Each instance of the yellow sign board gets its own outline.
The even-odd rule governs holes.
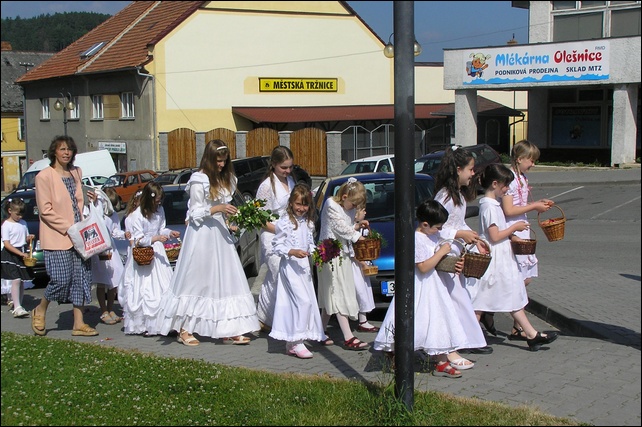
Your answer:
[[[260,92],[337,92],[338,88],[338,78],[259,78],[259,88]]]

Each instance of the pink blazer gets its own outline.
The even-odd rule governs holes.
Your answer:
[[[74,247],[67,233],[70,226],[74,224],[74,214],[70,195],[61,177],[53,167],[47,167],[38,173],[35,179],[36,199],[40,217],[40,223],[39,236],[43,250],[66,250]],[[83,213],[82,170],[75,166],[71,171],[76,183],[75,194],[79,211]]]

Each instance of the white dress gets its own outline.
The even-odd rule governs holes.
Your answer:
[[[310,253],[314,252],[315,244],[313,236],[314,225],[303,218],[297,218],[297,230],[287,214],[277,221],[276,232],[273,242],[273,253],[281,259],[277,280],[274,316],[270,336],[275,339],[282,340],[292,343],[307,340],[323,341],[327,338],[323,330],[322,323],[312,280],[311,265],[309,257],[299,258],[287,255],[291,249],[302,249]]]
[[[260,292],[257,305],[257,314],[260,321],[266,325],[271,326],[274,313],[274,303],[276,295],[276,277],[279,271],[280,257],[273,254],[272,241],[274,238],[274,234],[264,229],[260,232],[261,254],[261,264],[267,264],[267,271]],[[290,194],[295,185],[294,177],[288,176],[287,180],[288,184],[288,190],[286,190],[275,175],[274,178],[274,190],[269,176],[262,182],[257,190],[256,199],[262,199],[266,200],[266,204],[265,209],[269,209],[280,218],[286,211]]]
[[[174,330],[178,331],[182,328],[189,332],[214,338],[233,337],[259,329],[255,303],[241,263],[235,248],[234,239],[226,225],[223,213],[210,214],[209,208],[231,202],[232,196],[230,191],[224,189],[215,200],[211,198],[209,180],[206,174],[199,171],[192,174],[185,188],[190,193],[188,216],[188,224],[179,255],[167,294],[163,298],[163,312],[159,327],[162,335]]]
[[[520,179],[513,169],[511,169],[516,179],[512,181],[506,194],[512,196],[514,206],[524,206],[528,205],[528,198],[530,191],[527,177],[522,173]],[[521,274],[524,280],[529,278],[538,276],[538,260],[535,254],[529,255],[516,255]],[[506,216],[506,223],[508,227],[518,221],[528,221],[526,212],[524,214],[513,216]],[[523,239],[529,239],[533,238],[530,230],[524,230],[513,233],[517,236]]]
[[[414,350],[423,350],[430,355],[445,354],[461,348],[469,348],[466,332],[461,323],[449,292],[448,285],[442,281],[437,271],[433,269],[426,273],[422,273],[415,266],[414,277]],[[394,351],[395,311],[394,296],[374,343],[374,350]],[[415,235],[415,263],[419,263],[432,257],[435,253],[439,239],[439,234],[429,236],[416,230]],[[455,283],[450,281],[451,286]]]
[[[479,280],[477,293],[472,302],[475,310],[491,312],[512,312],[524,308],[528,302],[526,290],[517,262],[508,238],[492,244],[487,237],[489,227],[494,224],[501,231],[507,228],[503,211],[498,200],[493,198],[483,197],[480,201],[480,228],[482,236],[490,243],[492,259],[486,272]]]
[[[456,286],[449,287],[452,299],[458,314],[461,323],[468,336],[469,348],[478,348],[487,346],[482,329],[476,317],[471,300],[471,298],[476,289],[477,279],[471,278],[466,278],[463,274],[457,275],[451,273],[439,272],[442,277],[442,280],[447,281],[449,276]],[[446,189],[442,189],[435,195],[434,199],[442,204],[449,213],[448,219],[442,228],[440,234],[443,239],[453,239],[458,230],[472,230],[467,224],[465,220],[465,216],[467,204],[462,194],[462,205],[456,206],[450,197],[446,202],[447,194]],[[453,253],[459,254],[461,251],[458,245],[452,245]]]
[[[353,254],[350,259],[353,271],[356,295],[360,313],[368,313],[375,309],[375,305],[371,281],[370,277],[365,275],[362,270],[360,261],[355,258]],[[352,219],[352,227],[356,224],[355,219],[356,209],[348,210],[348,214]]]
[[[172,269],[166,254],[163,243],[159,241],[151,243],[152,237],[158,235],[170,235],[171,230],[166,227],[164,210],[162,206],[148,219],[143,216],[139,207],[128,216],[131,225],[132,241],[139,241],[139,246],[151,246],[154,250],[154,257],[150,265],[139,265],[133,260],[133,256],[128,257],[119,287],[119,302],[123,309],[125,334],[140,334],[146,332],[150,334],[158,334],[157,321],[162,296],[168,290],[172,274]]]
[[[331,238],[341,241],[342,250],[340,255],[318,270],[318,300],[320,308],[325,309],[328,315],[339,314],[346,316],[353,320],[358,320],[359,306],[357,300],[351,259],[354,255],[352,243],[357,241],[361,236],[360,232],[354,229],[351,218],[346,210],[332,198],[327,198],[321,216],[321,227],[319,235],[319,241]]]
[[[110,234],[112,242],[112,257],[108,260],[100,260],[98,255],[91,257],[92,269],[92,282],[104,285],[106,289],[110,289],[117,288],[122,278],[124,268],[121,257],[118,253],[114,239],[125,240],[124,233],[120,226],[118,213],[114,211],[110,216],[103,216],[105,224]]]

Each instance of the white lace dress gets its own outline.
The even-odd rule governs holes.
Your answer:
[[[314,252],[315,244],[313,236],[314,225],[301,218],[297,219],[297,229],[287,214],[277,221],[276,232],[273,242],[273,253],[281,259],[277,280],[274,316],[270,336],[275,339],[282,340],[292,343],[307,340],[321,341],[327,338],[324,332],[313,284],[309,257],[299,258],[287,255],[291,249],[302,249],[310,253]]]
[[[355,258],[353,248],[353,253],[350,259],[353,271],[356,295],[360,313],[368,313],[375,309],[375,305],[373,291],[370,277],[365,275],[361,267],[361,262]],[[348,210],[348,214],[352,219],[352,227],[356,224],[355,219],[356,209]]]
[[[423,274],[415,267],[414,282],[415,295],[414,300],[414,350],[423,350],[430,355],[445,354],[461,348],[468,348],[469,345],[466,332],[461,323],[449,292],[449,286],[454,286],[454,281],[447,284],[442,281],[440,276],[435,269]],[[375,350],[388,351],[394,351],[395,313],[395,303],[394,296],[373,345]],[[420,263],[430,258],[434,255],[439,239],[439,234],[429,236],[416,230],[415,235],[415,263]]]
[[[92,269],[92,282],[104,285],[106,289],[116,288],[121,281],[124,269],[122,260],[116,248],[115,239],[125,240],[124,236],[125,232],[121,230],[118,213],[114,211],[110,216],[104,216],[104,221],[107,228],[110,233],[112,244],[112,257],[108,260],[100,260],[98,255],[91,257]]]
[[[466,332],[468,340],[468,344],[467,348],[479,348],[487,345],[482,329],[477,319],[472,305],[471,298],[475,291],[477,279],[471,278],[466,278],[463,274],[457,275],[452,273],[438,272],[442,279],[448,286],[452,300],[457,311],[460,321]],[[448,219],[442,228],[440,234],[443,239],[453,239],[458,230],[472,230],[465,221],[465,216],[467,204],[462,194],[462,205],[456,206],[451,198],[447,199],[447,193],[443,188],[435,195],[434,199],[442,204],[449,213]],[[460,253],[460,248],[456,244],[452,245],[453,253]],[[454,285],[450,287],[448,280],[454,281]]]
[[[491,243],[487,237],[489,227],[494,224],[501,231],[507,228],[503,211],[498,200],[493,198],[483,197],[480,201],[480,225],[481,235],[490,243],[492,258],[487,270],[479,280],[477,293],[472,302],[475,310],[491,312],[512,312],[524,308],[528,302],[526,290],[517,262],[508,238],[496,243]]]
[[[279,271],[280,257],[273,253],[272,242],[274,238],[274,234],[263,229],[260,234],[261,252],[261,264],[267,264],[267,271],[262,284],[257,306],[257,312],[259,320],[266,325],[271,326],[274,313],[274,302],[276,295],[276,277]],[[280,217],[285,213],[287,207],[290,194],[296,183],[291,175],[287,177],[288,186],[287,191],[275,175],[274,177],[274,190],[270,177],[266,178],[260,185],[257,191],[256,199],[262,199],[266,200],[266,204],[265,209],[268,209]]]
[[[193,172],[185,189],[190,193],[188,216],[188,224],[179,255],[167,294],[163,298],[163,312],[159,328],[162,334],[166,334],[172,330],[178,331],[182,328],[189,332],[214,338],[232,337],[258,330],[259,326],[256,314],[256,306],[241,263],[235,248],[234,239],[226,225],[224,215],[220,213],[210,214],[211,207],[230,202],[232,198],[231,191],[224,190],[215,200],[210,197],[208,176],[201,172]]]
[[[512,196],[514,206],[526,206],[528,203],[528,198],[530,191],[527,177],[522,173],[520,178],[512,169],[515,178],[511,183],[506,194]],[[538,260],[535,254],[529,255],[515,255],[523,278],[525,279],[538,276]],[[528,221],[526,212],[524,214],[513,216],[506,216],[506,224],[509,226],[519,221]],[[529,239],[533,238],[530,230],[524,230],[513,233],[517,236],[523,239]]]
[[[157,319],[160,310],[161,298],[168,290],[172,274],[172,269],[165,252],[163,243],[159,241],[152,243],[152,237],[158,235],[170,235],[171,230],[166,227],[164,210],[162,206],[148,219],[143,216],[139,207],[128,216],[131,225],[132,241],[137,241],[139,246],[151,246],[154,250],[153,261],[148,265],[139,265],[133,260],[133,256],[129,256],[126,265],[119,287],[119,302],[123,309],[125,334],[140,334],[146,332],[150,334],[158,334]]]
[[[328,263],[318,270],[318,300],[320,308],[325,309],[327,314],[341,314],[357,321],[359,309],[356,293],[351,259],[355,255],[351,244],[357,241],[361,235],[359,231],[355,230],[351,219],[347,211],[338,203],[331,198],[327,198],[321,216],[321,227],[319,235],[319,241],[331,238],[339,240],[342,244],[341,255]]]

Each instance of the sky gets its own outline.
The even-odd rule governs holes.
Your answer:
[[[521,44],[528,43],[528,10],[511,7],[511,1],[414,1],[415,36],[422,48],[422,54],[415,59],[421,62],[443,62],[443,48],[470,48],[505,45],[513,36]],[[14,17],[28,18],[44,14],[80,11],[114,14],[123,9],[130,1],[1,1],[1,18]],[[349,4],[381,39],[387,42],[393,32],[393,1],[348,1]]]

